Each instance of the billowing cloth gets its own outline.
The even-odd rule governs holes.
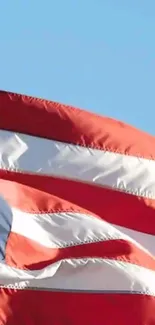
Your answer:
[[[151,325],[155,324],[155,138],[121,122],[61,104],[17,94],[0,92],[0,325]]]

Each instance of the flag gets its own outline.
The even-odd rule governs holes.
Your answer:
[[[150,135],[119,121],[65,105],[45,100],[2,91],[0,95],[0,325],[7,325],[139,325],[155,325],[155,139]]]

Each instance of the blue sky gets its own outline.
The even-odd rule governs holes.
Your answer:
[[[155,4],[155,0],[36,0],[23,0],[19,1],[8,0],[0,2],[0,89],[8,90],[58,101],[66,103],[119,119],[136,126],[155,135]]]

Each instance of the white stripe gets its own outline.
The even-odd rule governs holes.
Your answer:
[[[130,229],[114,225],[111,225],[107,222],[103,220],[97,218],[93,216],[74,212],[66,212],[46,214],[32,214],[28,213],[12,208],[12,231],[35,241],[44,246],[52,248],[60,248],[92,242],[96,242],[109,240],[122,239],[127,240],[135,244],[140,248],[154,255],[155,255],[155,236],[138,232]],[[5,211],[3,211],[3,218],[5,214]]]
[[[155,256],[155,236],[145,233],[140,232],[126,228],[115,225],[113,226],[120,231],[123,235],[127,235],[128,237],[134,241],[135,241],[144,248],[150,253],[151,253],[151,255]]]
[[[128,237],[112,226],[108,223],[102,220],[89,215],[78,213],[72,212],[68,212],[45,214],[29,214],[13,208],[12,211],[13,218],[11,231],[19,234],[35,241],[44,246],[52,248],[67,247],[91,242],[95,242],[104,240],[117,239],[128,239]],[[3,212],[3,217],[5,214]]]
[[[105,259],[68,259],[56,263],[38,271],[31,271],[12,268],[4,264],[0,263],[0,286],[7,286],[19,288],[24,288],[28,287],[66,290],[81,290],[85,291],[89,290],[98,291],[113,291],[117,292],[121,291],[134,293],[135,292],[144,293],[155,296],[155,272],[136,265],[125,262]]]
[[[149,252],[154,256],[155,254],[155,236],[143,233],[126,228],[115,225],[112,225],[105,221],[94,216],[82,213],[72,212],[67,212],[43,214],[36,214],[24,212],[18,209],[10,207],[4,198],[0,197],[0,228],[2,228],[2,235],[6,234],[5,237],[8,238],[8,230],[18,234],[33,240],[46,247],[53,248],[60,248],[92,242],[120,239],[127,240],[135,244],[142,249]],[[0,240],[0,247],[2,246],[4,239],[1,235]]]
[[[103,186],[117,189],[126,192],[150,198],[155,198],[155,161],[135,157],[101,150],[86,148],[79,146],[41,138],[37,137],[0,130],[0,168],[25,172],[50,175],[65,178],[82,181],[83,182],[94,183]]]

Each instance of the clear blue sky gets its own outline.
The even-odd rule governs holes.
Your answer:
[[[119,119],[143,129],[155,135],[155,0],[39,0],[5,0],[0,2],[0,89],[7,90],[37,96],[70,104]]]

